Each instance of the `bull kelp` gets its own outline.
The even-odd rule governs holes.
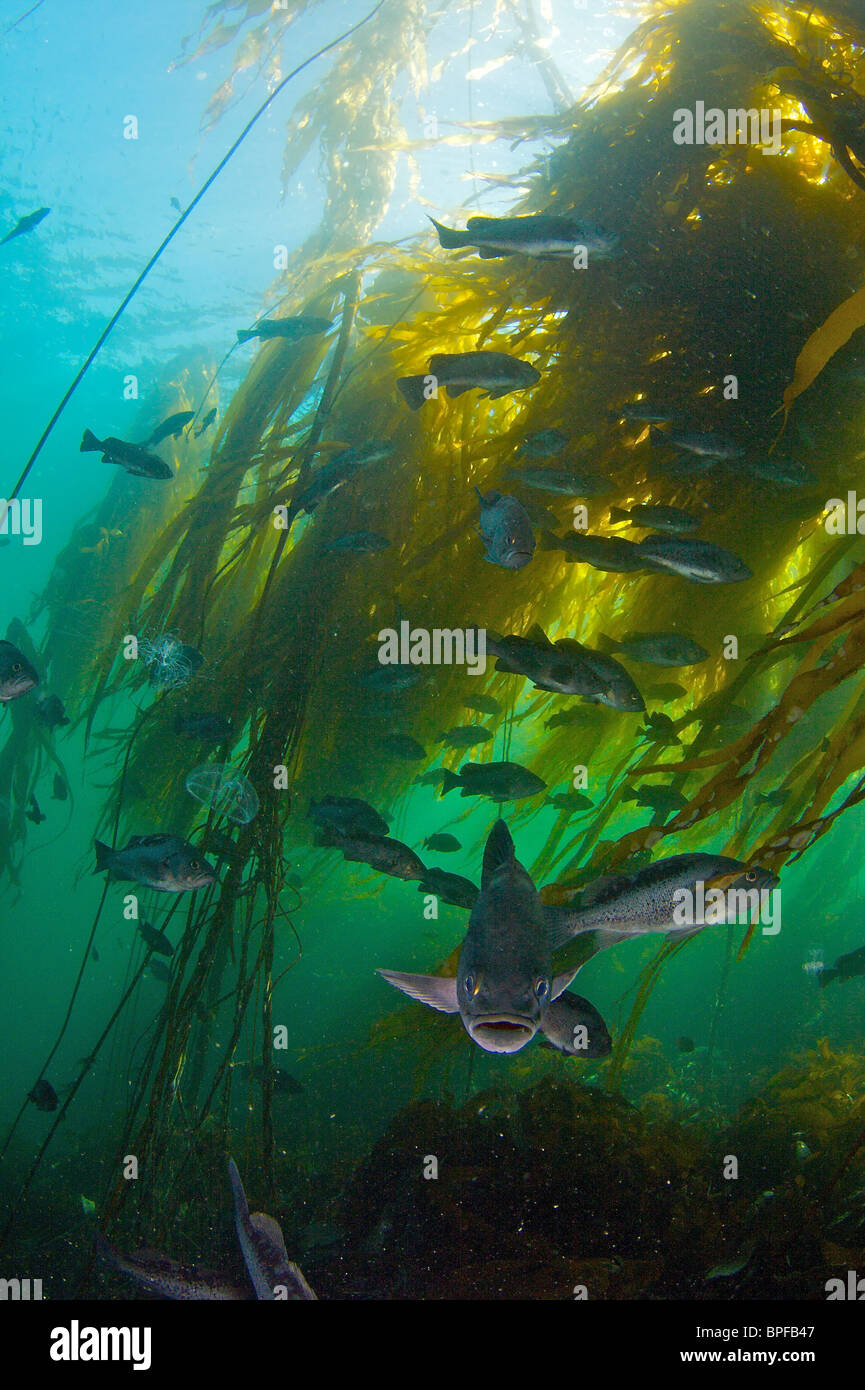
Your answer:
[[[618,48],[584,68],[554,41],[574,23],[567,5],[384,3],[313,39],[325,71],[298,96],[295,35],[322,6],[216,2],[200,14],[172,69],[221,77],[205,104],[200,139],[229,146],[108,322],[122,343],[124,404],[95,388],[103,330],[10,496],[2,563],[13,572],[35,477],[53,514],[50,430],[68,428],[77,467],[113,470],[84,515],[64,493],[62,537],[35,592],[11,585],[0,693],[9,710],[0,761],[3,874],[27,920],[42,921],[36,959],[9,956],[28,1009],[3,1138],[4,1247],[31,1261],[63,1225],[56,1296],[244,1297],[236,1249],[214,1229],[214,1191],[222,1192],[256,1297],[397,1298],[820,1299],[860,1252],[865,1128],[856,891],[865,770],[865,562],[857,498],[864,356],[865,21],[854,3],[709,0],[631,6]],[[160,305],[135,296],[226,181],[252,184],[250,131],[296,94],[268,148],[286,199],[297,203],[318,157],[316,217],[253,232],[255,288],[234,325],[158,351],[142,340]],[[42,988],[59,944],[76,962]],[[48,210],[11,241],[48,236]],[[507,64],[527,113],[513,115]],[[248,1192],[283,1220],[249,1213]]]

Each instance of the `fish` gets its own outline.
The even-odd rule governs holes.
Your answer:
[[[502,705],[494,697],[482,694],[474,696],[466,696],[462,702],[465,707],[491,716],[495,716],[501,713]]]
[[[512,391],[526,389],[540,381],[541,373],[529,363],[505,353],[492,351],[479,351],[453,354],[438,353],[430,357],[428,372],[397,379],[397,386],[406,402],[412,410],[419,410],[434,393],[432,387],[446,389],[449,400],[458,397],[466,391],[478,388],[486,391],[490,399],[497,399]]]
[[[62,700],[55,694],[37,696],[36,705],[36,715],[40,722],[50,730],[59,727],[68,725],[70,721],[66,715]]]
[[[489,742],[493,737],[492,731],[480,726],[469,725],[465,726],[458,726],[440,734],[437,741],[444,743],[451,747],[458,748],[466,748]]]
[[[541,537],[541,549],[545,551],[561,550],[564,554],[566,563],[586,563],[599,570],[612,573],[631,573],[649,568],[636,543],[617,537],[604,537],[573,531],[561,536],[545,530]]]
[[[531,457],[553,457],[561,453],[569,442],[566,435],[556,428],[548,428],[528,434],[519,447],[520,452]]]
[[[600,691],[585,695],[586,699],[627,713],[642,713],[645,709],[645,703],[639,689],[625,668],[611,656],[569,639],[563,639],[559,644],[566,653],[579,654],[580,658],[586,662],[600,684]]]
[[[569,709],[558,712],[544,722],[544,728],[549,730],[559,727],[569,727],[584,722],[587,717],[587,712],[582,706],[574,706]]]
[[[676,429],[663,431],[652,426],[650,430],[650,440],[653,445],[671,445],[679,450],[690,453],[702,460],[717,461],[737,460],[744,456],[745,450],[733,440],[712,431],[702,432]]]
[[[424,877],[426,870],[421,860],[410,847],[395,839],[361,832],[355,829],[341,830],[332,825],[323,825],[314,836],[315,846],[340,849],[346,861],[364,863],[382,873],[408,881],[419,880]]]
[[[648,808],[659,814],[669,815],[680,810],[689,803],[686,798],[671,788],[659,785],[644,785],[637,788],[632,787],[623,792],[623,800],[636,802],[640,806]]]
[[[516,498],[491,490],[484,494],[475,488],[481,507],[479,530],[485,549],[485,560],[506,569],[517,570],[523,568],[531,561],[535,547],[535,539],[530,519],[524,507]]]
[[[695,1051],[695,1044],[693,1038],[686,1035],[682,1035],[677,1038],[676,1045],[679,1052],[687,1054]]]
[[[660,682],[648,688],[646,694],[650,700],[666,703],[678,701],[686,696],[688,692],[684,687],[672,682]]]
[[[140,445],[123,441],[114,437],[107,437],[101,441],[88,429],[86,429],[79,447],[80,452],[102,452],[102,461],[117,465],[125,469],[129,474],[156,480],[168,480],[174,477],[173,469],[163,460]]]
[[[454,836],[448,833],[440,832],[427,837],[422,844],[422,848],[439,853],[449,853],[459,851],[462,847],[461,842]]]
[[[273,1093],[279,1095],[298,1095],[303,1093],[304,1089],[301,1083],[287,1071],[275,1066],[270,1066],[269,1071]],[[246,1076],[262,1084],[266,1075],[264,1064],[260,1061],[254,1063],[248,1061],[232,1064],[232,1071],[241,1075]]]
[[[142,447],[156,446],[168,437],[178,438],[186,427],[195,417],[195,412],[188,410],[174,413],[157,426],[149,436],[142,443]]]
[[[53,781],[53,795],[52,799],[62,802],[68,800],[68,787],[66,781],[59,773],[55,773]]]
[[[421,680],[424,673],[421,668],[395,664],[388,665],[380,664],[371,670],[357,673],[358,682],[363,686],[383,694],[391,694],[414,685]]]
[[[783,486],[796,488],[818,483],[818,479],[802,464],[789,459],[777,458],[773,455],[749,460],[739,464],[740,469],[761,480],[776,483]]]
[[[575,649],[565,643],[565,638],[552,643],[539,625],[533,625],[526,636],[508,635],[500,637],[487,633],[487,651],[496,657],[496,671],[525,676],[533,682],[535,688],[556,693],[590,696],[603,694],[606,684],[585,656],[583,648],[577,643]]]
[[[59,1099],[54,1089],[48,1081],[41,1078],[28,1093],[28,1098],[38,1110],[45,1112],[55,1111],[58,1107]]]
[[[511,1054],[520,1050],[543,1028],[548,1011],[572,981],[576,970],[554,977],[552,969],[553,940],[547,930],[544,907],[530,875],[517,860],[513,841],[504,820],[497,820],[485,844],[480,892],[472,910],[454,978],[378,970],[379,975],[394,987],[434,1009],[459,1016],[472,1041],[487,1052]],[[562,1018],[554,1011],[553,1043],[562,1041]]]
[[[570,497],[592,497],[602,495],[610,490],[610,482],[599,476],[593,476],[586,473],[578,473],[566,468],[554,468],[538,466],[512,468],[508,470],[508,477],[537,490]]]
[[[599,641],[604,651],[620,653],[635,661],[662,667],[681,667],[699,664],[709,658],[709,652],[693,639],[676,633],[632,633],[617,641],[599,633]]]
[[[640,731],[648,741],[663,746],[671,746],[682,743],[673,721],[669,716],[661,712],[658,712],[647,716],[646,724]]]
[[[391,543],[388,539],[376,533],[368,531],[361,531],[342,535],[331,542],[325,547],[328,553],[345,553],[368,554],[377,553],[389,547]]]
[[[441,796],[445,795],[458,786],[461,790],[461,797],[485,796],[496,802],[522,799],[546,789],[546,783],[538,776],[517,763],[503,761],[480,764],[467,763],[456,773],[447,770],[442,782]]]
[[[162,983],[168,984],[171,980],[171,973],[168,967],[158,960],[150,960],[148,967],[151,975]]]
[[[175,835],[159,833],[147,836],[133,836],[125,848],[116,850],[96,839],[96,873],[107,871],[113,879],[134,881],[160,892],[178,893],[198,890],[216,881],[216,875],[212,867],[190,843]]]
[[[860,947],[853,951],[841,956],[829,967],[824,967],[819,976],[819,985],[822,989],[836,980],[847,980],[865,975],[865,947]]]
[[[164,932],[157,929],[142,919],[138,923],[138,932],[147,946],[149,951],[168,957],[174,955],[174,947]]]
[[[443,780],[446,769],[440,767],[436,767],[428,770],[413,779],[413,785],[437,785]]]
[[[289,1260],[281,1229],[274,1219],[263,1213],[250,1213],[240,1176],[233,1159],[229,1159],[228,1168],[233,1200],[236,1232],[247,1270],[258,1300],[282,1300],[291,1301],[316,1300],[316,1296],[308,1284],[298,1266]]]
[[[737,583],[753,578],[752,571],[739,557],[717,545],[703,540],[672,535],[653,535],[637,543],[637,549],[651,568],[676,575],[696,583]]]
[[[24,695],[39,684],[39,676],[34,667],[17,646],[7,640],[0,640],[0,703],[8,703]]]
[[[293,316],[276,319],[260,319],[249,329],[237,331],[237,343],[244,343],[254,338],[265,340],[279,338],[296,341],[306,337],[324,334],[332,327],[332,320],[311,316]]]
[[[593,806],[592,800],[583,793],[572,790],[568,792],[560,792],[546,797],[546,804],[551,805],[560,810],[573,811],[587,810]]]
[[[325,796],[320,801],[311,800],[307,816],[320,825],[330,825],[340,830],[383,836],[388,835],[388,822],[368,803],[360,798],[333,796]]]
[[[100,1233],[96,1233],[95,1246],[99,1257],[117,1271],[133,1279],[137,1285],[147,1291],[174,1300],[197,1301],[227,1301],[252,1300],[248,1290],[233,1283],[223,1274],[203,1267],[180,1263],[156,1252],[144,1251],[128,1256],[122,1254]]]
[[[686,534],[695,531],[701,523],[701,519],[682,509],[670,506],[645,504],[635,506],[627,510],[615,507],[610,508],[609,520],[611,524],[628,523],[633,526],[666,532]]]
[[[217,417],[217,407],[212,407],[203,418],[201,424],[195,432],[196,439],[202,436],[206,431],[215,421]]]
[[[343,449],[329,460],[315,469],[307,485],[293,501],[293,505],[300,511],[312,514],[325,499],[354,478],[368,465],[385,460],[392,452],[390,444],[374,439],[367,445]]]
[[[585,247],[589,254],[598,257],[609,257],[615,254],[620,240],[618,234],[600,228],[573,215],[529,214],[519,216],[499,218],[480,216],[470,218],[464,231],[446,227],[430,217],[443,249],[477,248],[481,258],[487,259],[518,254],[542,260],[564,259],[574,261],[577,247]]]
[[[761,893],[775,888],[780,880],[770,870],[721,855],[701,852],[676,855],[658,860],[629,875],[621,874],[597,879],[583,891],[581,904],[546,905],[547,928],[563,938],[593,931],[600,950],[647,933],[665,932],[672,941],[690,936],[706,926],[737,920],[740,906],[727,890]],[[680,916],[684,893],[693,905],[691,925],[681,924]],[[718,902],[707,890],[723,886],[726,895]],[[699,887],[704,889],[704,904],[701,911]],[[712,914],[706,923],[707,908]]]
[[[566,1055],[588,1059],[598,1059],[609,1055],[612,1050],[612,1040],[603,1017],[590,1001],[570,990],[565,990],[549,1007],[544,1018],[541,1047],[558,1051]]]
[[[609,420],[621,420],[639,422],[646,424],[665,424],[674,423],[679,417],[678,413],[670,407],[660,403],[643,400],[639,400],[634,402],[626,403],[619,407],[611,410],[608,414]]]
[[[396,757],[408,761],[418,761],[426,758],[426,750],[418,741],[406,735],[395,734],[385,739],[382,746]]]
[[[174,732],[182,736],[196,738],[207,742],[220,743],[231,737],[232,725],[228,718],[218,713],[208,712],[193,712],[177,715],[174,721]]]
[[[439,868],[428,868],[418,884],[418,893],[436,895],[446,904],[469,909],[474,906],[479,890],[473,882],[462,876],[448,872]]]
[[[14,227],[0,240],[0,245],[6,244],[16,238],[32,231],[46,218],[51,211],[50,207],[42,207],[31,213],[21,217]]]
[[[29,808],[25,813],[26,819],[37,826],[43,822],[46,818],[40,809],[35,796],[31,794],[29,801]]]

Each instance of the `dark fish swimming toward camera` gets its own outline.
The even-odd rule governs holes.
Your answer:
[[[468,390],[481,389],[486,391],[490,399],[497,399],[513,391],[525,389],[540,381],[540,372],[530,363],[495,350],[451,354],[439,353],[430,357],[428,372],[397,379],[397,386],[411,410],[418,410],[442,388],[446,389],[449,400],[458,397]]]
[[[174,477],[173,469],[163,460],[140,445],[128,442],[112,437],[107,437],[101,441],[87,428],[84,432],[79,452],[102,452],[102,461],[120,466],[129,474],[155,480],[168,480]]]
[[[255,338],[267,341],[279,338],[290,341],[296,341],[306,337],[324,334],[332,327],[332,321],[312,316],[296,316],[277,319],[260,319],[249,330],[237,330],[237,339],[240,344]]]
[[[646,504],[639,504],[627,510],[615,507],[610,508],[610,524],[628,523],[632,526],[665,532],[685,534],[695,531],[701,523],[700,518],[682,509],[670,506]]]
[[[531,561],[535,547],[535,540],[530,519],[524,507],[516,498],[491,490],[483,494],[476,488],[481,510],[478,530],[484,545],[486,560],[503,568],[514,570],[522,569]]]
[[[520,216],[499,218],[480,216],[469,218],[465,231],[449,228],[430,218],[443,249],[477,248],[480,257],[486,259],[518,254],[541,260],[574,260],[578,247],[584,247],[590,256],[607,257],[614,255],[619,243],[618,235],[602,229],[574,215],[529,214]]]
[[[62,700],[55,693],[36,698],[36,715],[40,722],[50,731],[68,725],[70,721],[66,714]]]
[[[52,1112],[58,1108],[59,1100],[55,1090],[47,1080],[41,1078],[28,1093],[28,1098],[38,1110],[45,1112]]]
[[[177,836],[168,834],[156,834],[148,836],[133,836],[125,848],[116,850],[97,840],[95,844],[96,852],[96,873],[107,871],[113,879],[134,881],[159,892],[178,893],[198,890],[216,881],[216,875],[212,867],[190,843]]]
[[[517,763],[504,761],[479,764],[466,763],[456,774],[446,769],[442,782],[441,796],[458,787],[462,797],[483,796],[498,802],[523,799],[546,789],[546,783],[538,776]]]
[[[599,1059],[608,1056],[612,1049],[612,1040],[604,1020],[600,1013],[590,1001],[570,990],[565,990],[557,999],[552,1010],[544,1020],[541,1047],[559,1051],[565,1055],[591,1059]]]
[[[21,217],[16,224],[0,241],[0,246],[34,230],[48,215],[52,211],[47,206]]]
[[[695,583],[739,583],[753,577],[752,571],[739,557],[715,544],[694,538],[671,535],[653,535],[639,542],[636,547],[649,568],[679,576]]]
[[[155,446],[169,437],[177,438],[181,436],[185,428],[195,417],[195,411],[188,410],[174,413],[159,424],[148,438],[142,441],[142,447]]]
[[[20,649],[7,640],[0,640],[0,703],[8,703],[23,696],[39,684],[39,676],[36,670]]]
[[[556,1006],[559,996],[568,988],[576,970],[553,976],[552,957],[555,941],[547,927],[541,899],[526,869],[516,860],[513,842],[504,821],[498,820],[485,845],[480,892],[472,910],[455,978],[378,970],[381,977],[414,999],[441,1012],[459,1014],[468,1035],[485,1051],[511,1054],[523,1048],[540,1031],[546,1035],[548,1021],[553,1031],[552,1041],[559,1044],[570,1022],[572,1005]]]

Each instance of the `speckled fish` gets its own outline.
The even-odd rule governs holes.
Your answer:
[[[458,786],[461,790],[461,797],[486,796],[497,802],[522,799],[545,789],[547,784],[534,773],[518,764],[507,761],[478,764],[465,763],[457,774],[447,770],[442,781],[442,797]]]
[[[614,255],[619,243],[618,235],[602,229],[574,215],[529,214],[511,217],[476,216],[468,219],[465,231],[449,228],[430,218],[443,249],[477,248],[480,256],[485,259],[519,254],[541,260],[558,259],[574,260],[577,246],[585,247],[590,256],[605,257]]]
[[[316,1296],[307,1283],[299,1267],[289,1260],[281,1228],[273,1218],[263,1213],[250,1213],[240,1176],[233,1159],[229,1159],[228,1168],[234,1206],[235,1228],[248,1273],[257,1299],[273,1301],[303,1301],[316,1300]]]
[[[39,676],[35,669],[19,649],[7,640],[0,640],[0,703],[8,703],[19,698],[39,684]]]
[[[616,573],[629,573],[647,569],[646,560],[640,553],[636,544],[618,537],[604,537],[573,531],[561,536],[548,532],[542,532],[541,549],[547,551],[562,550],[567,563],[584,563],[605,572]]]
[[[428,372],[397,379],[397,386],[410,408],[418,411],[431,397],[428,393],[430,377],[434,378],[436,388],[445,388],[449,399],[457,397],[469,390],[478,388],[486,391],[490,399],[497,399],[513,391],[529,388],[540,380],[540,372],[528,362],[501,352],[478,351],[453,354],[435,354],[430,358]]]
[[[326,796],[317,801],[311,799],[308,814],[309,818],[321,825],[329,824],[342,831],[359,831],[363,833],[381,836],[388,835],[388,823],[370,804],[359,798],[335,796]]]
[[[398,840],[378,835],[366,834],[354,829],[341,831],[330,824],[321,827],[313,839],[316,846],[339,849],[346,861],[363,863],[380,872],[408,881],[422,879],[426,871],[425,866],[412,849]]]
[[[752,578],[752,572],[744,562],[732,553],[715,544],[702,540],[671,535],[654,535],[639,542],[636,547],[649,567],[679,576],[696,583],[737,583]]]
[[[609,1055],[612,1049],[612,1040],[604,1020],[599,1012],[590,1001],[570,990],[566,991],[550,1004],[544,1017],[541,1047],[553,1049],[569,1056],[588,1059],[598,1059]]]
[[[640,504],[626,510],[615,507],[610,508],[610,524],[617,524],[626,522],[635,527],[642,527],[652,530],[685,534],[695,531],[700,526],[700,518],[684,510],[671,506]]]
[[[539,625],[533,625],[526,636],[507,635],[500,637],[487,634],[487,651],[497,658],[496,671],[526,676],[536,688],[556,693],[588,696],[604,694],[606,683],[587,659],[580,644],[567,644],[565,638],[551,643]]]
[[[485,549],[485,560],[506,569],[518,570],[526,566],[532,558],[536,546],[530,519],[524,507],[516,498],[491,490],[484,494],[475,488],[481,507],[479,530]]]
[[[479,891],[476,885],[465,877],[437,868],[428,868],[418,885],[418,892],[425,894],[432,894],[440,898],[442,902],[462,908],[471,909],[475,904]]]
[[[546,906],[545,911],[547,925],[558,944],[572,936],[593,930],[598,948],[606,948],[624,940],[650,933],[662,932],[675,939],[690,935],[706,926],[705,908],[701,913],[699,887],[706,896],[711,888],[722,888],[727,895],[722,903],[706,902],[712,914],[708,924],[713,925],[738,920],[740,908],[727,890],[747,890],[749,895],[776,887],[779,879],[766,869],[723,856],[709,853],[690,853],[661,859],[630,875],[618,875],[599,879],[584,890],[581,905]],[[682,925],[680,916],[684,893],[691,896],[693,924]]]
[[[601,476],[578,472],[565,468],[554,468],[541,466],[512,468],[508,470],[508,477],[534,489],[568,497],[591,497],[598,496],[610,491],[611,484]]]
[[[102,461],[120,466],[129,474],[155,480],[168,480],[174,477],[173,469],[163,460],[140,445],[124,441],[114,437],[107,437],[101,441],[87,428],[84,433],[79,449],[80,452],[102,452]]]
[[[270,340],[278,338],[295,341],[305,337],[324,334],[331,328],[333,321],[312,316],[295,316],[276,319],[260,319],[249,330],[237,330],[237,339],[240,344],[255,338]]]
[[[681,451],[690,453],[702,460],[721,461],[740,459],[744,456],[745,450],[733,440],[711,431],[703,432],[673,429],[668,431],[657,429],[653,426],[650,431],[651,442],[655,445],[670,445]]]
[[[176,438],[180,436],[187,425],[195,416],[195,412],[187,410],[174,413],[155,428],[150,436],[142,442],[142,447],[155,446],[170,436]]]
[[[664,667],[681,667],[699,664],[708,658],[709,653],[694,640],[677,633],[631,633],[618,640],[599,634],[599,643],[603,650],[609,652],[618,652],[637,662]]]
[[[124,850],[116,850],[97,840],[95,844],[96,852],[96,872],[108,871],[113,879],[134,881],[160,892],[177,893],[198,890],[216,881],[216,875],[212,867],[191,844],[177,836],[166,834],[155,834],[148,836],[133,836]]]
[[[438,741],[455,748],[466,748],[476,746],[490,741],[493,737],[492,731],[480,726],[467,725],[454,727],[438,736]]]
[[[459,1014],[469,1036],[486,1052],[513,1053],[523,1048],[544,1026],[545,1017],[552,1002],[560,996],[574,977],[573,969],[554,978],[552,970],[552,947],[539,894],[525,868],[516,860],[513,842],[504,821],[498,820],[485,845],[480,893],[472,910],[455,978],[379,970],[386,981],[416,1000],[444,1013]]]
[[[252,1300],[247,1290],[234,1284],[221,1273],[201,1267],[179,1263],[155,1252],[145,1251],[129,1256],[121,1254],[101,1233],[96,1233],[95,1242],[98,1255],[116,1270],[132,1279],[140,1288],[173,1300],[203,1301]]]
[[[640,713],[645,710],[645,702],[636,684],[628,673],[615,658],[570,639],[563,639],[559,644],[564,652],[587,663],[599,683],[600,689],[583,697],[594,703],[599,703],[623,712]]]

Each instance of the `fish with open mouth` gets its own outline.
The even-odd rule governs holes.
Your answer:
[[[485,560],[500,567],[515,570],[523,568],[531,561],[535,547],[535,540],[530,519],[524,507],[515,497],[503,495],[494,489],[483,494],[476,488],[481,510],[480,520],[478,529],[485,548]]]
[[[497,820],[485,845],[480,891],[470,916],[466,935],[460,954],[456,977],[414,974],[382,970],[377,971],[387,982],[418,1001],[444,1013],[459,1014],[468,1035],[483,1051],[512,1054],[522,1049],[540,1031],[558,1047],[572,1033],[574,1004],[558,1002],[575,975],[576,969],[554,977],[552,967],[553,938],[548,931],[540,897],[528,872],[516,859],[512,838],[503,820]]]

